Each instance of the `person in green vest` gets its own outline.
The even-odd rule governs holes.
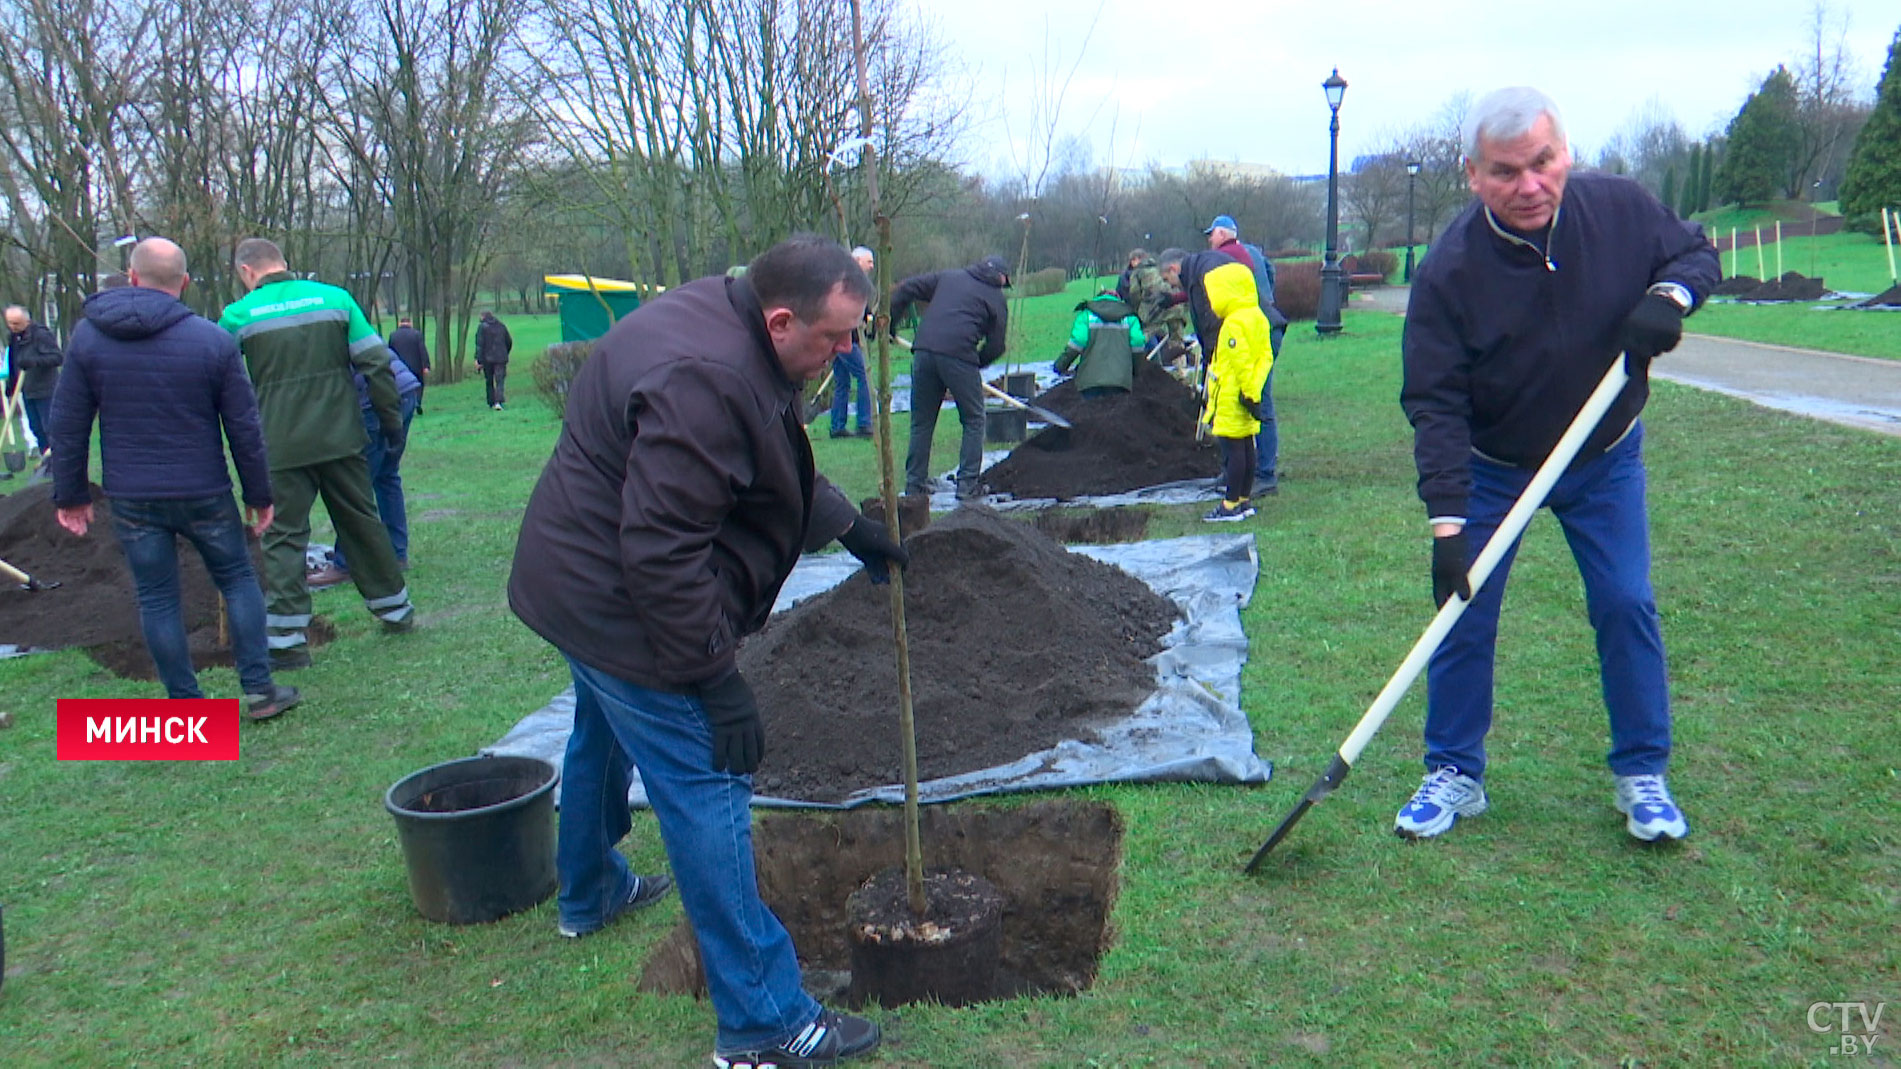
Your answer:
[[[369,610],[389,633],[414,630],[415,615],[391,540],[378,511],[365,454],[366,432],[352,371],[362,374],[374,418],[387,449],[399,452],[407,440],[390,352],[347,290],[291,276],[279,246],[264,238],[247,238],[235,249],[234,268],[249,294],[226,308],[218,324],[235,336],[258,400],[277,512],[262,537],[267,643],[273,670],[299,669],[310,664],[306,633],[313,612],[305,561],[312,505],[320,494],[350,565],[350,575]]]
[[[1130,391],[1133,384],[1133,367],[1136,354],[1144,352],[1146,340],[1142,324],[1135,311],[1112,290],[1104,289],[1091,299],[1078,304],[1068,344],[1054,366],[1059,374],[1074,373],[1079,393],[1086,399]]]

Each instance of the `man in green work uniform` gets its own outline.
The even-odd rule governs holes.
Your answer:
[[[263,536],[267,639],[274,670],[309,666],[306,632],[311,617],[311,597],[305,581],[311,507],[320,494],[351,567],[350,574],[367,607],[390,633],[413,630],[416,617],[392,546],[375,504],[364,448],[366,441],[352,371],[362,373],[386,447],[400,450],[405,435],[389,351],[351,296],[341,288],[291,277],[279,246],[263,238],[248,238],[237,245],[233,265],[249,295],[226,308],[219,324],[236,336],[258,399],[278,512]]]

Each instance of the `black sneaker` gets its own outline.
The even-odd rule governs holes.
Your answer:
[[[771,1067],[797,1067],[833,1064],[875,1050],[881,1042],[881,1030],[876,1023],[864,1018],[822,1009],[817,1018],[793,1037],[772,1048],[740,1052],[714,1052],[713,1063],[719,1069],[767,1069]]]
[[[269,693],[248,694],[243,697],[243,709],[246,717],[254,721],[270,719],[301,703],[301,694],[297,688],[275,683]]]
[[[307,647],[299,646],[278,650],[271,650],[269,654],[270,665],[273,672],[297,670],[307,668],[313,664]]]
[[[666,875],[644,876],[635,875],[633,888],[628,898],[612,911],[604,922],[596,926],[583,928],[558,920],[557,931],[564,938],[579,938],[600,931],[613,923],[621,917],[656,903],[668,894],[672,887],[672,880]]]

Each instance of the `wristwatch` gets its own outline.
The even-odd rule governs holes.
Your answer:
[[[1679,283],[1666,281],[1651,285],[1645,292],[1662,296],[1674,303],[1682,314],[1686,315],[1694,308],[1695,300],[1693,293],[1686,287]]]

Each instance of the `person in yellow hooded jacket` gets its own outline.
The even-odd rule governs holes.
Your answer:
[[[1202,424],[1209,427],[1221,450],[1224,474],[1224,500],[1203,518],[1210,522],[1237,521],[1255,514],[1250,499],[1257,459],[1255,437],[1262,426],[1258,418],[1261,394],[1274,359],[1269,322],[1259,306],[1254,274],[1244,264],[1229,262],[1208,271],[1201,281],[1210,307],[1221,323],[1210,357]]]

